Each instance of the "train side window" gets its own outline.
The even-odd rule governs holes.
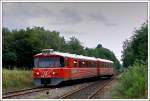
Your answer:
[[[65,66],[64,62],[64,58],[62,57],[60,57],[60,63],[61,67],[64,67]]]
[[[87,62],[87,67],[89,68],[90,67],[89,62],[88,60]]]
[[[87,67],[87,61],[85,61],[85,67]]]
[[[90,68],[91,67],[90,62],[89,60],[88,62],[88,67]]]
[[[82,67],[82,60],[80,60],[79,63],[79,67]]]
[[[91,63],[91,67],[93,67],[93,60]]]
[[[102,68],[102,62],[100,62],[100,68]]]
[[[84,67],[83,62],[85,61],[81,60],[79,62],[79,67]]]
[[[96,67],[96,62],[94,60],[94,67]]]
[[[82,61],[82,67],[85,67],[85,61]]]
[[[92,62],[90,60],[90,67],[92,67]]]
[[[64,58],[66,59],[65,62],[65,66],[69,66],[69,58]]]
[[[78,62],[76,61],[78,60],[74,60],[74,67],[77,67]]]
[[[91,61],[91,67],[93,67],[93,61]]]
[[[102,68],[102,62],[100,62],[99,65],[100,68]]]
[[[83,67],[82,60],[80,62],[80,66]]]
[[[95,68],[96,66],[96,62],[94,60],[93,65]]]
[[[94,67],[96,67],[96,62],[94,62]]]
[[[85,60],[84,63],[84,67],[88,67],[87,66],[86,64],[87,64]]]
[[[89,69],[91,66],[91,62],[89,60]]]
[[[95,61],[90,62],[92,63],[92,66],[90,67],[96,67]]]
[[[87,69],[88,66],[88,61],[85,61],[85,65]]]
[[[101,65],[102,69],[104,67],[104,63],[102,61]]]
[[[104,68],[104,63],[102,63],[102,68]]]
[[[94,66],[93,65],[91,61],[90,62],[90,67]]]
[[[108,68],[108,63],[106,63],[106,68]]]

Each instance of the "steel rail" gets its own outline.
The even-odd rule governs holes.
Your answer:
[[[93,98],[96,94],[102,90],[111,82],[112,82],[113,79],[110,80],[105,82],[103,86],[100,86],[97,90],[87,97],[87,99],[89,99]]]
[[[83,86],[78,89],[74,90],[70,92],[68,92],[63,95],[57,98],[60,99],[64,99],[74,94],[79,92],[80,91],[93,85],[98,83],[100,81],[96,81],[98,82],[95,82],[86,86]]]
[[[1,97],[4,99],[18,96],[32,93],[37,92],[43,91],[49,89],[47,88],[28,88],[30,89],[18,90],[13,92],[13,91],[8,92]]]
[[[40,88],[38,87],[32,87],[34,88],[29,88],[17,90],[10,91],[2,93],[2,95],[7,95],[11,93],[16,93],[21,91],[25,91],[35,89]]]

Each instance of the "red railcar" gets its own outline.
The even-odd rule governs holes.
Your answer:
[[[34,81],[37,86],[48,85],[56,85],[62,82],[63,81],[78,79],[93,77],[100,76],[107,76],[111,77],[113,74],[113,62],[109,60],[92,57],[89,57],[80,55],[65,53],[57,52],[50,49],[45,49],[41,52],[43,53],[36,54],[34,57],[34,62],[33,75]]]

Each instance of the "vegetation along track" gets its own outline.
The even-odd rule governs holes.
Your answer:
[[[92,98],[99,92],[107,85],[113,80],[113,78],[111,79],[103,79],[95,82],[86,86],[83,86],[78,89],[68,92],[63,95],[57,98],[62,99],[91,99]]]
[[[3,94],[2,98],[5,99],[14,97],[23,95],[32,93],[37,92],[43,91],[49,89],[47,88],[33,87],[35,88],[21,89],[23,90],[10,91]]]

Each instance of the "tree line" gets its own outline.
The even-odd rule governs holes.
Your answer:
[[[122,59],[123,63],[123,67],[129,67],[129,66],[134,64],[134,62],[140,60],[140,61],[144,61],[146,63],[148,60],[148,25],[149,24],[145,23],[138,29],[136,29],[133,33],[135,34],[129,39],[125,40],[123,44]]]
[[[59,32],[47,30],[42,27],[32,27],[34,28],[18,29],[20,30],[14,29],[16,30],[10,30],[7,28],[3,28],[2,31],[2,57],[3,67],[7,68],[11,68],[16,67],[22,68],[26,67],[27,69],[31,69],[33,66],[33,56],[38,53],[40,53],[42,49],[49,48],[56,50],[54,51],[66,52],[83,55],[88,56],[93,56],[99,58],[108,59],[114,61],[116,69],[119,69],[120,65],[119,61],[118,61],[113,52],[108,49],[104,48],[101,44],[98,44],[97,47],[94,48],[90,48],[82,46],[80,41],[76,38],[75,37],[71,37],[69,41],[67,41],[63,38],[65,37],[61,37]]]
[[[126,70],[124,71],[122,76],[115,88],[113,92],[114,98],[135,98],[147,98],[148,92],[148,24],[147,22],[143,24],[142,25],[142,26],[134,31],[134,35],[129,39],[124,41],[123,48],[122,56],[123,66],[126,67]]]

